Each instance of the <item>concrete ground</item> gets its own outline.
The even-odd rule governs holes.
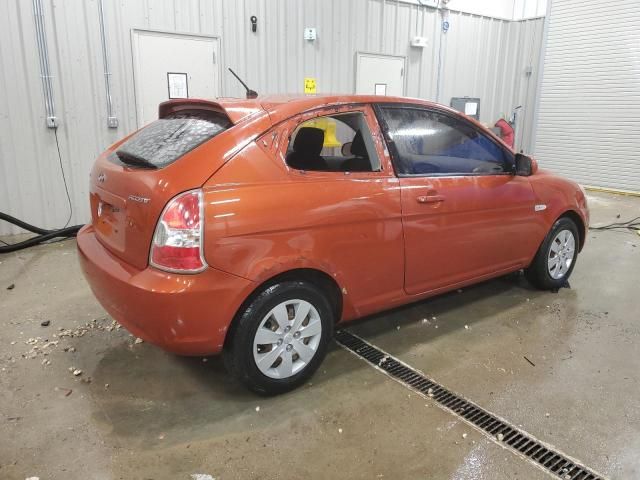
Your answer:
[[[226,377],[220,359],[177,358],[145,343],[137,344],[125,330],[116,328],[94,299],[79,270],[73,239],[0,257],[0,478],[9,480],[37,476],[42,479],[190,479],[192,474],[207,474],[217,479],[330,478],[538,479],[549,475],[503,448],[456,417],[390,379],[336,345],[310,384],[284,396],[266,399],[254,396]],[[353,332],[431,376],[445,385],[611,478],[640,478],[640,290],[640,237],[634,233],[592,230],[571,279],[571,288],[554,293],[533,291],[521,276],[513,275],[369,318],[349,327]],[[640,216],[640,198],[591,193],[592,225]]]

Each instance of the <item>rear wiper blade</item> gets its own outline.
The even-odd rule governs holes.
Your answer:
[[[116,151],[116,155],[121,162],[127,165],[138,166],[148,168],[157,169],[157,166],[145,159],[141,157],[122,150]]]

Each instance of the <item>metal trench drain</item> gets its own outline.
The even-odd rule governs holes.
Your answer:
[[[499,418],[473,403],[448,390],[438,383],[355,335],[345,330],[336,331],[335,338],[339,345],[381,370],[396,381],[417,392],[434,400],[442,407],[461,418],[487,435],[502,446],[529,460],[553,476],[565,480],[605,480],[604,476],[583,465],[576,460],[541,442],[529,434]]]

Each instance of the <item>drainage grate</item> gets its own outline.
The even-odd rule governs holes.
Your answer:
[[[440,405],[491,437],[495,441],[519,455],[526,458],[556,477],[565,480],[602,480],[604,477],[550,446],[539,441],[527,433],[510,424],[471,402],[450,391],[424,375],[346,330],[339,330],[335,336],[336,341],[345,348],[383,371],[395,380],[425,396],[432,398]]]

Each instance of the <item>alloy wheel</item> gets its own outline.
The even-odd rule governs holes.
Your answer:
[[[575,251],[576,244],[574,234],[569,230],[561,230],[555,236],[550,245],[547,262],[547,269],[550,276],[556,280],[561,279],[568,272],[575,257]]]

